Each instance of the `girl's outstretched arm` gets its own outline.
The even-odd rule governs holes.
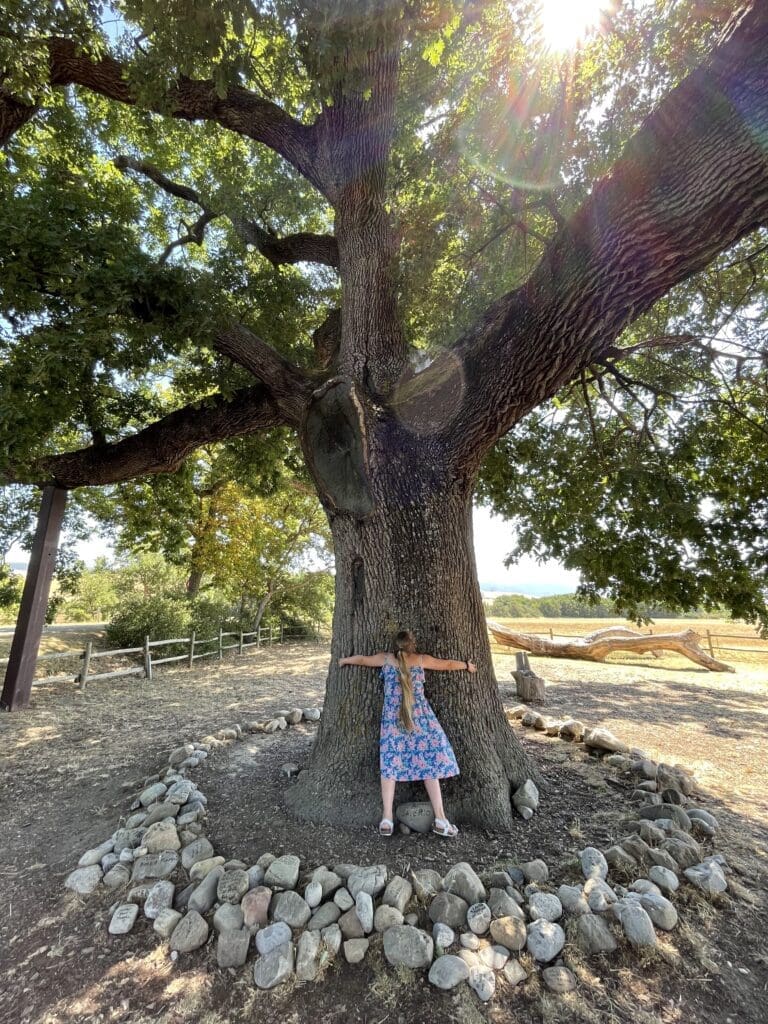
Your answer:
[[[476,665],[470,661],[463,661],[448,659],[439,659],[424,654],[422,660],[422,664],[425,669],[445,671],[467,671],[471,673],[476,673]]]
[[[380,652],[371,656],[354,655],[347,657],[340,658],[338,662],[339,666],[349,665],[369,667],[380,667],[384,665],[389,656],[384,652]]]

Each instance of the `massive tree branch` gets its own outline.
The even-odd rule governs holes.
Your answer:
[[[462,466],[476,466],[491,444],[533,408],[542,403],[612,347],[621,331],[671,288],[705,266],[720,252],[768,220],[768,3],[760,1],[742,17],[729,38],[716,49],[708,63],[696,70],[664,99],[631,140],[610,174],[599,182],[586,202],[555,235],[526,285],[496,301],[452,350],[411,381],[407,388],[423,400],[439,389],[454,363],[462,367],[463,399],[446,438]]]
[[[288,263],[314,262],[334,267],[338,267],[338,248],[334,236],[305,232],[301,232],[280,238],[263,228],[257,223],[224,211],[217,211],[207,206],[198,192],[193,188],[172,180],[151,163],[121,154],[112,162],[121,171],[132,170],[148,178],[168,194],[199,206],[204,213],[195,224],[202,226],[199,232],[192,230],[185,236],[170,244],[163,256],[167,257],[171,248],[191,242],[199,244],[202,239],[202,231],[208,222],[220,216],[226,216],[231,222],[240,238],[247,244],[251,244],[275,266]]]
[[[254,375],[268,387],[271,397],[286,422],[297,426],[301,421],[312,389],[316,386],[299,368],[282,357],[279,353],[251,331],[239,324],[234,324],[216,334],[214,344],[217,350]]]
[[[265,387],[258,385],[236,392],[229,401],[219,395],[185,406],[130,436],[115,442],[44,458],[12,482],[50,484],[70,488],[111,484],[143,475],[175,471],[190,453],[203,444],[251,433],[285,423]]]
[[[316,168],[314,130],[293,118],[279,106],[240,86],[230,86],[224,98],[218,95],[212,81],[196,80],[181,76],[166,94],[150,104],[150,109],[158,113],[189,121],[207,120],[266,145],[291,163],[301,174],[322,192],[323,186]],[[60,86],[72,84],[82,86],[118,102],[136,105],[137,97],[127,78],[126,67],[111,56],[95,59],[79,51],[73,40],[53,38],[47,41],[51,85]],[[13,112],[18,102],[0,92],[0,145],[5,144],[18,126],[19,114]]]

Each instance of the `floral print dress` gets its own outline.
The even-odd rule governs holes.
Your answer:
[[[414,727],[410,733],[401,726],[400,719],[402,692],[399,671],[394,664],[386,662],[381,670],[385,689],[380,738],[380,771],[383,778],[405,781],[446,778],[458,775],[459,770],[453,749],[434,712],[424,694],[424,668],[420,665],[413,665],[410,669],[414,693],[413,717]]]

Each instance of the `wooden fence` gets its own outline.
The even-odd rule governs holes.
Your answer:
[[[293,640],[306,639],[321,642],[320,628],[314,623],[309,631],[305,626],[287,626],[282,624],[278,627],[271,626],[248,632],[218,631],[218,635],[205,639],[198,638],[194,631],[187,637],[153,640],[146,636],[141,647],[102,650],[94,649],[92,641],[88,641],[83,651],[57,652],[39,655],[36,662],[71,659],[83,662],[76,673],[72,671],[36,678],[33,685],[70,681],[78,684],[82,690],[91,682],[136,674],[151,681],[155,667],[167,664],[184,662],[189,669],[197,659],[213,657],[221,662],[226,652],[236,651],[239,656],[247,648],[264,646]],[[121,669],[99,672],[92,672],[92,662],[99,659],[132,657],[140,662]],[[158,657],[152,652],[159,648],[177,649],[184,647],[183,653]],[[9,659],[0,659],[0,668],[7,665]]]

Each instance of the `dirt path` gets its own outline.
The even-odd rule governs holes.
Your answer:
[[[709,803],[723,821],[723,848],[738,871],[736,894],[715,911],[701,901],[691,906],[700,930],[681,928],[666,941],[653,971],[634,970],[637,961],[614,962],[609,972],[584,965],[579,998],[567,1002],[532,991],[504,993],[484,1008],[468,990],[457,996],[436,992],[422,978],[395,974],[373,953],[360,968],[338,965],[319,984],[259,994],[245,972],[219,972],[209,948],[174,967],[143,926],[121,941],[106,936],[108,896],[80,900],[61,888],[81,852],[109,836],[126,810],[128,792],[158,767],[158,756],[184,739],[252,718],[264,718],[286,706],[322,704],[327,653],[310,646],[256,652],[225,665],[160,673],[154,684],[128,678],[77,693],[67,686],[35,687],[33,707],[26,713],[0,716],[0,979],[0,1024],[62,1024],[161,1021],[165,1024],[219,1024],[258,1015],[265,1022],[456,1022],[518,1021],[640,1021],[644,1024],[739,1024],[763,1019],[768,909],[750,894],[764,894],[766,870],[766,702],[768,675],[749,668],[735,676],[719,677],[671,664],[607,666],[537,660],[535,666],[549,681],[547,714],[573,713],[590,724],[602,723],[652,755],[687,764],[714,797]],[[586,842],[606,843],[616,837],[622,799],[584,749],[525,733],[522,740],[534,749],[550,785],[547,809],[509,836],[467,832],[451,847],[433,837],[397,837],[384,849],[375,834],[307,827],[290,819],[282,809],[279,764],[307,757],[313,729],[303,726],[280,741],[261,735],[211,757],[196,773],[210,800],[209,834],[220,852],[254,859],[264,851],[298,853],[307,864],[385,860],[396,870],[427,865],[441,870],[461,858],[483,867],[537,855],[563,864]],[[517,703],[508,677],[515,659],[499,657],[497,671],[505,704]]]

